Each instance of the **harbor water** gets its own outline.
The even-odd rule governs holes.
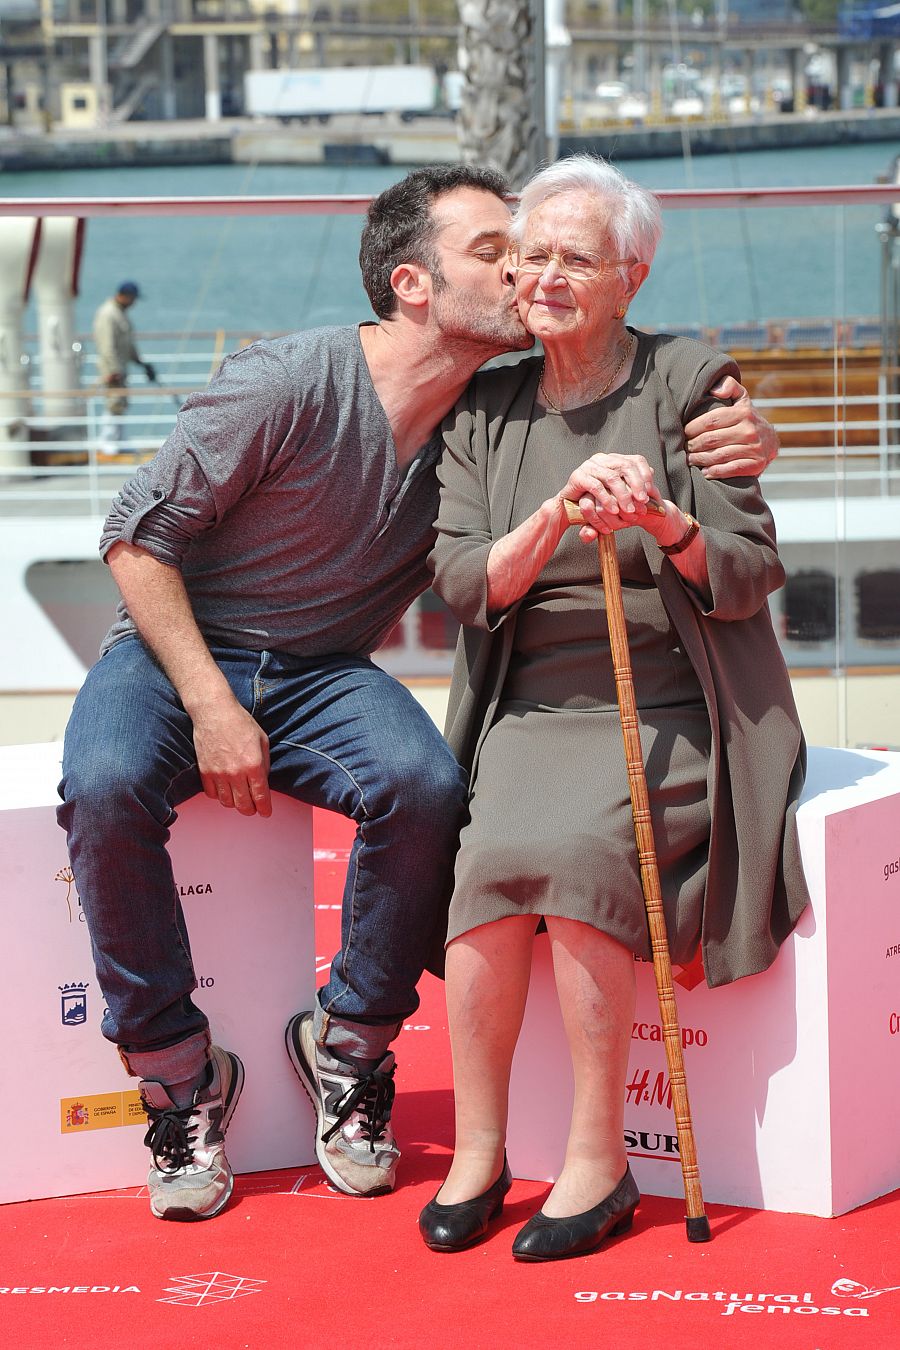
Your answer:
[[[820,636],[792,638],[784,596],[772,598],[805,727],[814,744],[900,744],[900,618],[873,634],[865,627],[861,588],[869,575],[896,591],[896,498],[891,457],[878,452],[877,438],[859,462],[843,454],[846,418],[864,415],[876,429],[887,425],[871,393],[860,399],[847,382],[854,362],[867,362],[869,384],[880,377],[877,355],[854,350],[852,338],[835,347],[833,322],[879,317],[882,249],[877,230],[886,206],[742,207],[664,211],[665,234],[650,276],[629,313],[634,324],[651,328],[702,326],[711,340],[728,350],[752,347],[732,326],[758,324],[764,370],[756,372],[754,395],[778,425],[785,401],[805,405],[815,451],[786,451],[766,477],[789,577],[809,574],[829,588]],[[157,405],[136,398],[128,433],[136,452],[152,454],[188,384],[203,383],[221,355],[243,337],[364,319],[371,314],[356,266],[362,215],[135,217],[87,219],[75,328],[86,335],[96,306],[124,279],[135,279],[143,294],[132,313],[143,355],[159,367],[163,387]],[[266,197],[375,194],[405,173],[399,166],[212,165],[188,168],[134,168],[1,174],[0,196],[10,198]],[[24,553],[11,564],[10,593],[24,602],[22,583],[83,666],[89,664],[109,620],[114,596],[108,572],[95,558],[96,525],[70,546],[55,525],[32,538],[25,518],[46,510],[45,496],[57,493],[59,519],[82,512],[80,480],[69,483],[54,464],[6,485],[21,492]],[[900,145],[883,144],[617,162],[628,176],[659,190],[869,186],[890,170]],[[54,739],[61,735],[78,678],[58,670],[34,645],[30,675],[20,667],[26,645],[16,640],[13,683],[0,692],[0,741]],[[398,642],[378,658],[396,673],[411,680],[436,721],[442,723],[452,636],[428,596],[406,616]],[[815,371],[791,343],[791,320],[822,320]],[[110,475],[128,475],[126,465],[98,465],[95,515],[101,515],[115,486]],[[82,376],[90,420],[102,411],[89,339]],[[880,463],[886,473],[881,495],[859,526],[853,514]],[[14,632],[10,601],[0,615]],[[32,334],[38,325],[32,308],[25,325]]]
[[[355,320],[370,313],[355,264],[362,218],[354,215],[296,217],[92,219],[88,220],[76,317],[79,331],[88,332],[94,309],[121,279],[135,278],[143,296],[133,315],[138,329],[177,335],[222,329],[247,333],[276,332]],[[709,326],[776,319],[873,316],[879,311],[879,249],[875,230],[883,207],[746,208],[666,212],[664,237],[651,277],[631,310],[634,323],[655,327],[689,324]],[[244,196],[375,193],[404,174],[400,167],[213,165],[201,167],[117,169],[14,173],[0,175],[2,197],[53,197]],[[884,144],[757,152],[699,158],[616,161],[625,173],[653,189],[868,185],[888,169],[900,145]]]

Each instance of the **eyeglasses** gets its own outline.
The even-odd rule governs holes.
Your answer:
[[[543,273],[551,259],[555,259],[564,275],[574,280],[587,280],[595,277],[605,270],[632,264],[635,259],[609,258],[583,251],[571,250],[556,252],[544,248],[512,244],[508,254],[510,265],[518,271],[535,274]]]

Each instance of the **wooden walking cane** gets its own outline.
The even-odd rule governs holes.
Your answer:
[[[671,1088],[687,1210],[686,1225],[688,1241],[696,1243],[709,1241],[712,1235],[704,1207],[683,1056],[681,1040],[645,770],[639,732],[629,647],[622,599],[621,582],[614,534],[598,536],[598,550],[606,604],[609,632],[643,894],[650,933],[652,958]],[[586,524],[575,502],[564,501],[570,525]],[[660,510],[654,501],[648,502],[649,510]]]

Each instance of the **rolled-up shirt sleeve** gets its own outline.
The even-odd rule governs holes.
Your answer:
[[[251,347],[225,360],[206,389],[190,396],[180,410],[175,428],[152,461],[137,470],[115,497],[101,533],[100,554],[105,560],[112,545],[122,540],[145,549],[163,563],[180,569],[193,539],[220,523],[230,507],[274,469],[291,427],[291,388],[287,372],[278,358],[265,348]]]

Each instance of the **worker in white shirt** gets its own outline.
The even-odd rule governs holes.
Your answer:
[[[98,355],[98,370],[101,383],[107,388],[107,411],[115,415],[123,415],[127,406],[127,399],[123,391],[127,383],[128,364],[132,362],[142,366],[149,381],[155,381],[155,371],[152,365],[141,358],[135,345],[134,332],[128,311],[139,297],[139,289],[135,282],[125,281],[120,284],[115,293],[98,308],[94,318],[93,333]]]

